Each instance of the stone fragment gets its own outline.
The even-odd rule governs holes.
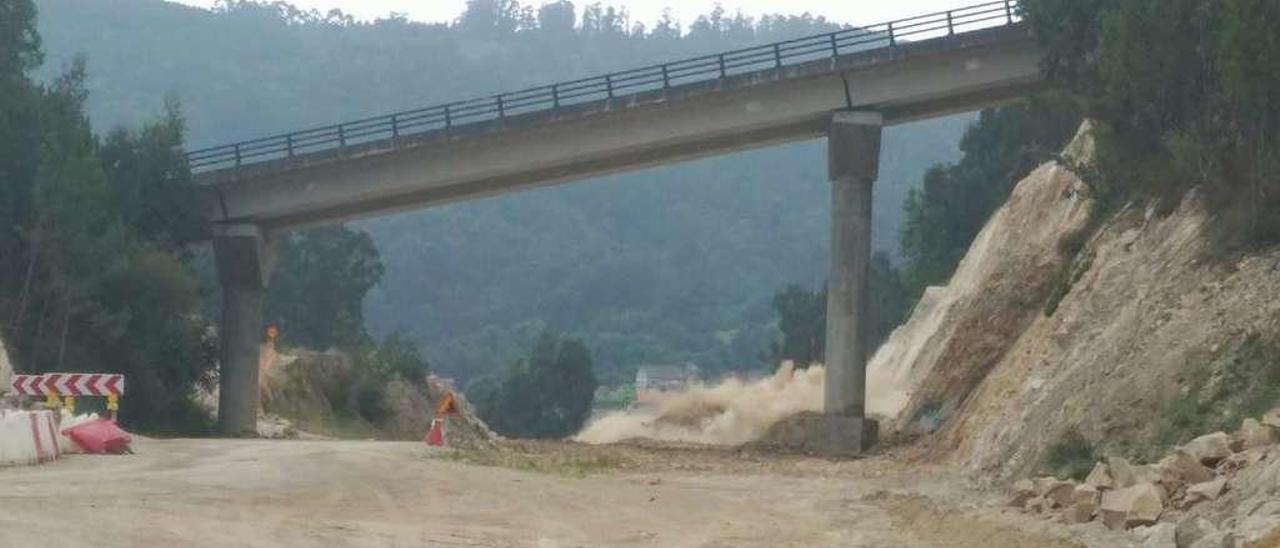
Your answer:
[[[1127,459],[1112,456],[1107,459],[1107,467],[1114,482],[1116,489],[1120,489],[1130,487],[1136,484],[1136,474],[1133,466]]]
[[[1072,504],[1075,491],[1075,486],[1072,482],[1066,481],[1060,481],[1048,486],[1042,495],[1046,500],[1050,502],[1053,508],[1064,508]]]
[[[1202,517],[1190,517],[1183,520],[1177,524],[1175,532],[1175,543],[1178,548],[1188,548],[1196,543],[1205,537],[1218,532],[1217,528],[1213,523]]]
[[[1264,546],[1275,546],[1267,543],[1280,539],[1280,500],[1270,500],[1261,504],[1240,522],[1236,529],[1244,546],[1251,548],[1260,548]]]
[[[1082,484],[1075,488],[1072,498],[1072,503],[1077,503],[1087,501],[1092,502],[1096,505],[1100,499],[1100,490],[1095,486],[1087,484]]]
[[[1199,483],[1212,480],[1214,476],[1213,472],[1185,451],[1178,449],[1161,460],[1157,467],[1160,472],[1160,484],[1169,493],[1173,493],[1185,485]]]
[[[1228,532],[1224,532],[1218,531],[1205,536],[1195,543],[1188,546],[1188,548],[1235,548],[1236,544],[1234,535]]]
[[[1025,508],[1027,502],[1036,496],[1035,484],[1030,480],[1023,479],[1017,482],[1012,486],[1013,494],[1010,500],[1010,506],[1021,508]]]
[[[1210,501],[1215,500],[1222,494],[1225,489],[1226,483],[1226,478],[1219,478],[1217,479],[1192,485],[1187,488],[1186,499],[1188,505],[1206,500]]]
[[[1232,454],[1230,447],[1230,438],[1225,432],[1216,432],[1198,437],[1185,444],[1182,449],[1206,466],[1212,466]]]
[[[1100,490],[1116,488],[1116,484],[1109,471],[1107,464],[1098,462],[1086,478],[1084,483],[1092,486]]]
[[[1050,502],[1042,496],[1035,496],[1027,501],[1023,508],[1027,511],[1039,514],[1040,513],[1044,513],[1050,510]]]
[[[1264,458],[1264,450],[1256,448],[1236,453],[1218,463],[1214,470],[1220,475],[1230,475],[1259,462]]]
[[[1258,421],[1252,418],[1248,418],[1243,421],[1241,428],[1236,437],[1239,442],[1240,447],[1240,451],[1251,449],[1267,447],[1276,443],[1278,434],[1280,430],[1262,424]]]
[[[1175,546],[1175,527],[1173,523],[1161,522],[1145,528],[1146,530],[1141,535],[1143,540],[1142,544],[1142,548],[1170,548]]]
[[[1260,421],[1262,425],[1274,428],[1280,429],[1280,406],[1264,414]]]
[[[1069,524],[1087,523],[1093,519],[1097,511],[1098,505],[1095,500],[1080,500],[1075,502],[1068,508],[1064,514],[1064,521]]]
[[[1155,523],[1163,511],[1165,495],[1160,487],[1151,483],[1140,483],[1133,486],[1115,490],[1107,491],[1102,494],[1099,513],[1105,525],[1112,529],[1127,529],[1142,525],[1150,525]]]

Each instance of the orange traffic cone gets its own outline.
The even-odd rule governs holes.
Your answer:
[[[444,446],[444,418],[437,418],[432,421],[431,426],[425,440],[428,446]]]

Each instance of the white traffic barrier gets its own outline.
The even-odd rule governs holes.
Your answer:
[[[60,437],[54,411],[44,410],[37,411],[0,411],[0,466],[24,465],[35,464],[55,460],[61,456]]]

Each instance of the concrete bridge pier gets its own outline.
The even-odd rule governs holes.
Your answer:
[[[259,401],[259,367],[260,345],[263,340],[263,301],[274,257],[274,248],[267,233],[256,225],[226,225],[216,227],[213,242],[217,272],[222,291],[222,314],[220,332],[220,382],[217,430],[220,435],[232,437],[256,436]]]
[[[876,423],[865,416],[869,318],[869,275],[871,255],[872,201],[874,182],[877,178],[883,120],[880,113],[863,111],[840,111],[833,115],[828,136],[829,179],[832,184],[830,258],[825,349],[826,377],[824,389],[825,431],[826,439],[820,442],[828,453],[850,455],[860,453],[874,444],[878,429]]]

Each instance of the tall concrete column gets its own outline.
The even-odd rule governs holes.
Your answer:
[[[826,378],[824,389],[824,406],[828,428],[828,449],[834,453],[857,454],[874,443],[877,429],[875,423],[865,418],[867,347],[870,322],[868,318],[873,186],[878,174],[882,121],[881,114],[874,112],[837,112],[833,117],[828,137],[829,155],[829,178],[832,184],[830,259],[825,350]]]
[[[260,345],[263,339],[263,302],[273,259],[268,238],[261,228],[251,225],[217,226],[213,240],[217,271],[222,291],[222,313],[220,335],[220,385],[217,429],[220,435],[235,437],[256,435],[259,400],[259,365]]]

